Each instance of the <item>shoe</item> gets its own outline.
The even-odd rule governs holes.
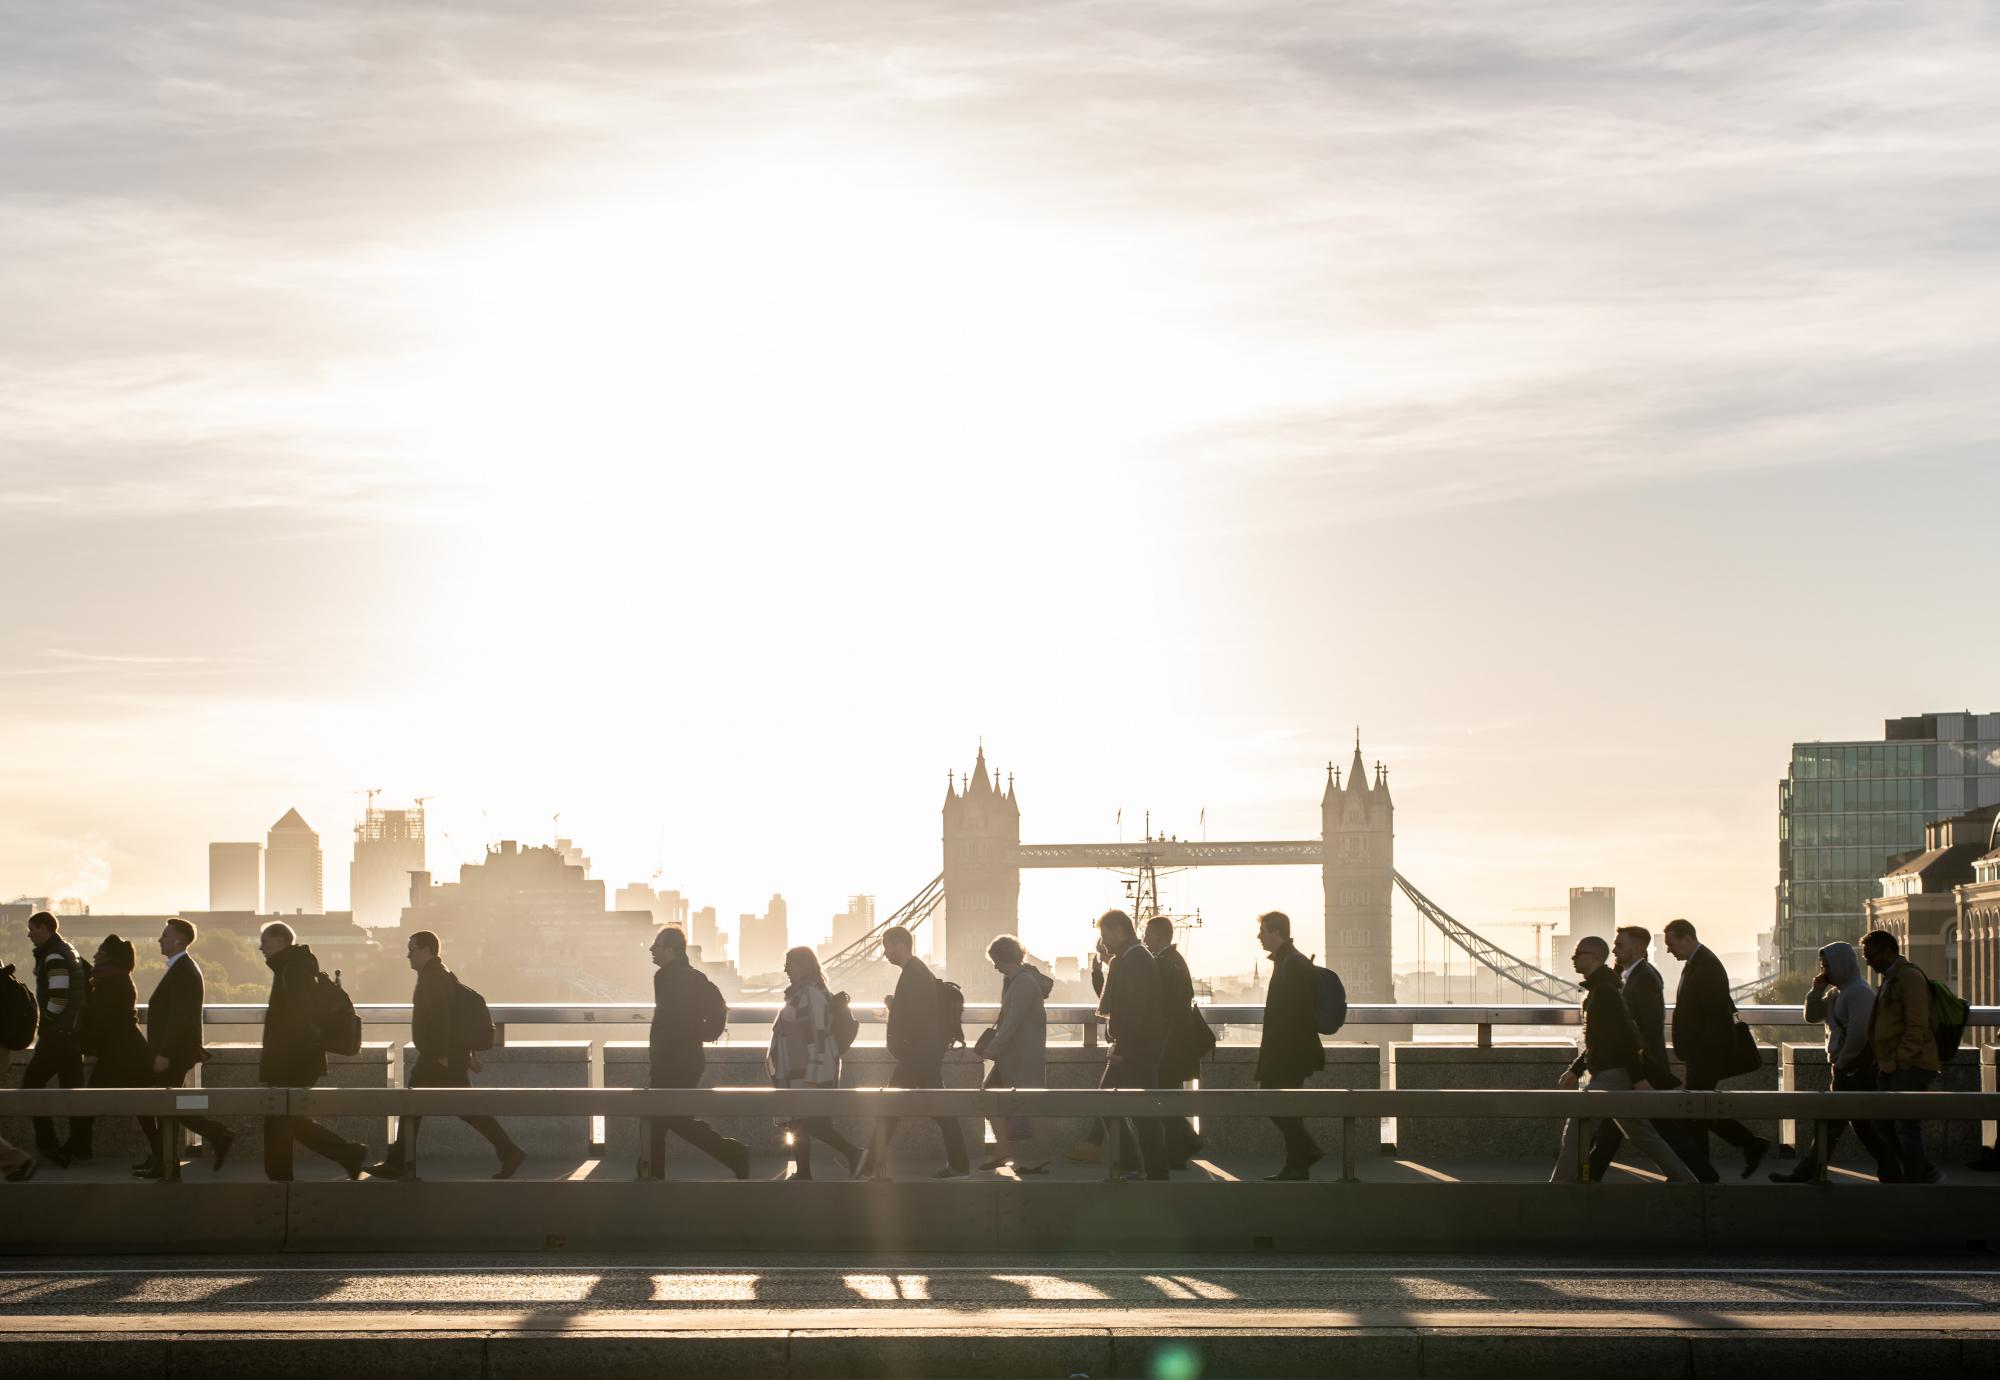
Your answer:
[[[1812,1180],[1813,1174],[1810,1166],[1803,1166],[1787,1171],[1771,1171],[1767,1177],[1771,1183],[1804,1183]]]
[[[1045,1162],[1039,1165],[1030,1167],[1022,1167],[1016,1166],[1015,1173],[1021,1176],[1046,1175],[1050,1172],[1050,1165]]]
[[[366,1147],[356,1143],[351,1148],[351,1153],[336,1161],[344,1171],[350,1181],[358,1180],[368,1171],[366,1165],[367,1158]]]
[[[1310,1169],[1297,1167],[1286,1167],[1273,1174],[1264,1176],[1264,1181],[1271,1182],[1287,1182],[1310,1181]]]
[[[366,1166],[364,1172],[371,1178],[390,1180],[401,1179],[404,1175],[403,1167],[391,1160],[386,1159],[380,1162]]]
[[[1206,1150],[1205,1141],[1198,1133],[1191,1136],[1187,1143],[1187,1151],[1190,1158],[1198,1157],[1204,1155]]]
[[[1095,1164],[1101,1160],[1101,1146],[1092,1144],[1086,1141],[1064,1148],[1061,1153],[1067,1159],[1080,1163]]]
[[[982,1163],[979,1167],[982,1172],[994,1172],[1008,1165],[1010,1161],[1004,1157],[996,1157]]]
[[[131,1171],[132,1177],[142,1180],[156,1181],[164,1178],[163,1170],[156,1164],[135,1169]]]
[[[212,1156],[212,1172],[220,1173],[237,1138],[235,1132],[223,1131],[214,1136],[211,1148]]]
[[[515,1147],[507,1154],[502,1156],[498,1170],[492,1177],[495,1180],[510,1180],[524,1163],[527,1157],[519,1147]]]
[[[741,1181],[749,1179],[750,1167],[750,1155],[748,1147],[743,1142],[731,1140],[727,1143],[725,1163],[737,1180]]]
[[[1760,1138],[1746,1149],[1744,1166],[1740,1176],[1745,1179],[1751,1178],[1772,1147],[1772,1141]]]
[[[2000,1147],[1984,1149],[1972,1160],[1965,1163],[1965,1168],[1977,1172],[1991,1172],[2000,1171]]]
[[[930,1177],[934,1180],[944,1180],[963,1179],[969,1176],[969,1171],[947,1167],[933,1173]]]
[[[150,1155],[140,1161],[134,1162],[130,1167],[132,1172],[136,1175],[146,1171],[158,1172],[160,1165],[158,1158]]]
[[[24,1182],[33,1178],[38,1168],[36,1160],[32,1157],[28,1157],[15,1169],[6,1173],[3,1177],[10,1182]]]
[[[1304,1160],[1303,1169],[1309,1178],[1310,1169],[1326,1158],[1326,1153],[1315,1145]]]

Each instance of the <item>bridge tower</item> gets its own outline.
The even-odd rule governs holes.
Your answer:
[[[1020,870],[1015,851],[1020,841],[1020,812],[1010,777],[1003,793],[997,768],[989,772],[981,745],[972,772],[962,787],[948,775],[948,790],[942,809],[944,903],[942,913],[932,922],[940,926],[933,952],[943,959],[944,976],[960,984],[969,1000],[998,1000],[999,979],[985,953],[989,942],[1002,933],[1018,933]]]
[[[1395,1001],[1391,961],[1391,900],[1393,889],[1393,808],[1384,768],[1378,761],[1371,786],[1357,731],[1354,753],[1345,777],[1330,763],[1322,801],[1325,938],[1322,962],[1339,972],[1352,1002],[1385,1003]]]

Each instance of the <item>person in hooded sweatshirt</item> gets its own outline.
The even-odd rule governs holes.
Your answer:
[[[309,947],[296,942],[295,932],[283,922],[274,922],[263,929],[259,944],[273,975],[259,1059],[259,1082],[270,1088],[311,1088],[327,1073],[326,1054],[313,1010],[315,981],[321,970]],[[292,1181],[295,1141],[340,1165],[350,1179],[359,1178],[368,1159],[367,1149],[304,1117],[264,1117],[264,1167],[270,1181]]]
[[[1014,935],[1000,935],[989,944],[988,957],[1003,979],[1000,1012],[995,1024],[979,1042],[982,1055],[992,1062],[982,1088],[1046,1088],[1046,1000],[1053,988],[1053,980],[1025,960],[1024,947]],[[1017,1175],[1047,1174],[1051,1155],[1041,1119],[1011,1116],[994,1122],[998,1153],[980,1167],[991,1172],[1011,1163]]]
[[[1819,950],[1819,970],[1804,1002],[1804,1018],[1825,1024],[1826,1050],[1833,1091],[1872,1091],[1876,1085],[1876,1067],[1867,1031],[1876,993],[1864,975],[1857,951],[1847,942],[1834,942]],[[1792,1170],[1771,1172],[1771,1182],[1807,1182],[1816,1178],[1820,1165],[1830,1159],[1848,1122],[1844,1120],[1806,1125],[1823,1127],[1825,1135],[1802,1147],[1798,1165]],[[1880,1135],[1873,1123],[1865,1120],[1854,1125],[1862,1141],[1876,1161],[1878,1178],[1887,1183],[1900,1176],[1899,1157],[1893,1142]]]

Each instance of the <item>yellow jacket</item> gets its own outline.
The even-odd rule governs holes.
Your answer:
[[[1879,1070],[1886,1073],[1904,1069],[1940,1070],[1940,1059],[1931,1021],[1931,995],[1928,980],[1907,958],[1900,957],[1885,974],[1869,1018],[1869,1038]]]

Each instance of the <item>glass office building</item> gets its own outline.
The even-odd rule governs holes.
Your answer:
[[[1863,900],[1880,895],[1879,880],[1894,856],[1923,848],[1925,823],[1981,805],[2000,803],[2000,714],[1932,713],[1887,721],[1881,740],[1794,744],[1787,775],[1780,783],[1779,873],[1774,947],[1781,972],[1813,972],[1819,947],[1836,940],[1857,941],[1862,932]]]

